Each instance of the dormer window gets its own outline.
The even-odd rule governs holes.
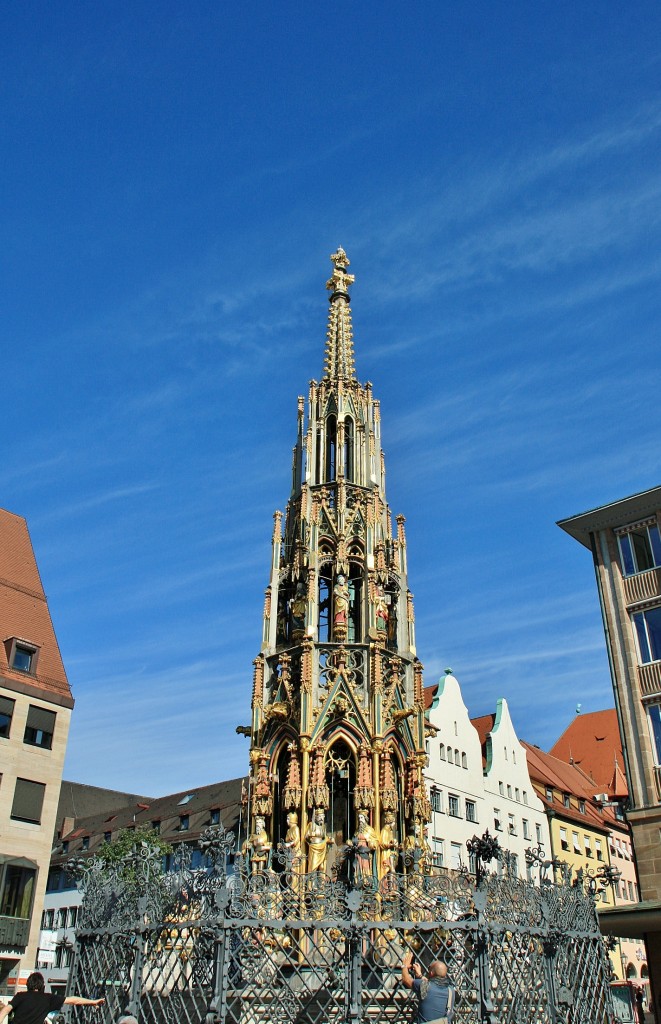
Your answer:
[[[18,637],[9,637],[5,642],[9,667],[14,670],[28,674],[35,675],[39,651],[39,648],[35,645]]]

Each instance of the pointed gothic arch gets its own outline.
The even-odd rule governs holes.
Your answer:
[[[347,415],[344,422],[344,475],[346,480],[350,482],[354,481],[355,467],[355,428],[353,419]]]
[[[325,453],[324,478],[326,482],[330,482],[335,481],[337,468],[337,420],[335,415],[329,415],[326,420],[326,436]]]

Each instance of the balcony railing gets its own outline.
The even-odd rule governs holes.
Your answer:
[[[657,661],[638,666],[639,681],[641,696],[651,696],[661,693],[661,662]]]
[[[7,947],[14,949],[27,946],[29,938],[30,924],[30,920],[5,916],[0,916],[0,946]]]
[[[634,604],[638,602],[661,596],[661,569],[654,569],[623,578],[623,583],[627,606]]]

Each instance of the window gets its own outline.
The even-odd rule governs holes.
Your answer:
[[[34,674],[36,668],[37,654],[37,649],[20,642],[13,640],[10,658],[10,665],[13,669],[30,674]]]
[[[455,765],[459,766],[461,762],[460,759],[460,753],[458,749],[455,749],[454,753],[454,757]]]
[[[531,837],[530,833],[530,829],[528,820],[524,819],[522,821],[523,833],[523,838],[529,841]]]
[[[57,928],[62,929],[66,928],[68,913],[68,908],[64,907],[58,911]]]
[[[159,835],[161,831],[161,820],[152,820],[151,823],[151,830]],[[210,824],[214,824],[213,820]]]
[[[465,752],[462,752],[461,756],[461,760],[462,768],[467,769],[467,756]]]
[[[591,841],[589,836],[585,835],[584,837],[585,851],[585,856],[591,858],[593,855],[593,853],[591,845]]]
[[[585,814],[586,810],[585,800],[580,800],[579,803],[579,812],[583,814]]]
[[[502,781],[499,781],[499,791],[500,795],[504,795],[504,785]]]
[[[9,863],[6,867],[0,902],[0,915],[14,918],[29,919],[32,906],[32,900],[36,870]]]
[[[460,801],[458,796],[452,794],[448,794],[448,812],[450,816],[459,817],[460,815]]]
[[[510,800],[512,797],[512,789],[511,785],[507,785],[507,796]]]
[[[103,839],[105,843],[109,843],[111,842],[112,834],[109,830],[104,833]]]
[[[659,606],[644,611],[635,613],[633,619],[637,635],[641,665],[654,661],[661,660],[661,607]]]
[[[515,854],[510,854],[510,873],[512,877],[518,877],[519,872],[518,865],[518,856]]]
[[[553,790],[552,788],[547,786],[545,792],[546,797],[547,801],[552,802],[553,802]]]
[[[595,839],[595,848],[596,856],[597,860],[602,861],[603,859],[603,853],[601,840]]]
[[[432,811],[437,812],[442,812],[442,792],[437,789],[432,789],[430,795],[431,805]]]
[[[44,784],[17,777],[11,813],[12,819],[36,824],[40,824],[45,790]]]
[[[56,718],[56,714],[46,709],[30,704],[24,736],[24,743],[40,747],[44,749],[51,749]]]
[[[84,836],[82,839],[81,849],[84,851],[89,850],[90,838],[89,836]]]
[[[461,868],[462,864],[461,857],[462,849],[461,844],[453,842],[451,844],[451,868],[458,870]]]
[[[574,852],[579,854],[581,853],[579,837],[578,833],[576,831],[572,831],[573,848]]]
[[[536,823],[535,829],[536,833],[536,837],[538,844],[542,844],[542,828],[540,824]]]
[[[180,815],[180,831],[185,831],[189,829],[190,818],[188,814],[183,814],[185,815]]]
[[[527,791],[523,791],[523,802],[526,806],[528,803],[528,798]]]
[[[567,833],[566,828],[560,827],[560,835],[561,849],[564,851],[569,851],[569,845]]]
[[[651,734],[652,736],[652,746],[655,757],[655,765],[661,765],[661,704],[652,704],[648,706],[648,714]]]
[[[62,842],[62,853],[65,854],[69,852],[69,842],[70,841],[66,840]]]
[[[54,918],[54,909],[50,909],[44,911],[42,918],[42,930],[53,930]]]
[[[632,902],[634,900],[634,896],[633,885],[632,881],[629,880],[627,883],[628,887],[628,892],[629,898]]]
[[[566,792],[564,793],[563,794],[563,806],[567,808],[569,808],[571,804],[570,795],[570,794]]]
[[[79,909],[77,906],[69,907],[68,923],[68,927],[75,928],[77,923],[78,913]]]
[[[520,793],[518,788],[515,788],[515,800],[518,802],[520,802]]]
[[[618,538],[624,576],[642,572],[661,565],[661,540],[657,523],[651,523],[647,525],[641,525],[622,534]]]
[[[517,835],[516,829],[515,818],[513,814],[508,814],[508,831],[510,835]]]
[[[477,822],[476,805],[475,801],[466,800],[465,803],[466,819],[471,822],[475,823]]]
[[[348,481],[352,481],[354,477],[354,426],[353,421],[350,417],[346,417],[344,425],[344,471],[345,477]]]
[[[500,817],[500,810],[494,807],[494,829],[497,831],[502,831],[502,827]]]
[[[0,696],[0,737],[5,738],[9,738],[12,719],[15,705],[15,701],[5,696]]]
[[[440,745],[439,751],[439,755],[441,760],[446,760],[445,747],[445,746],[442,742]]]
[[[444,867],[444,839],[438,839],[434,837],[433,842],[433,858],[434,866],[439,867]]]
[[[220,810],[217,808],[211,809],[210,814],[210,825],[218,825],[220,822]],[[160,829],[160,821],[158,824]]]

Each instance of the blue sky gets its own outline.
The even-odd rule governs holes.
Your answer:
[[[259,650],[273,511],[287,502],[297,397],[322,372],[330,253],[342,244],[352,260],[357,374],[381,398],[390,506],[407,517],[410,583],[415,596],[418,649],[429,684],[451,665],[473,715],[488,713],[506,695],[519,736],[548,748],[568,723],[579,700],[587,712],[613,703],[590,555],[554,525],[560,518],[661,483],[658,400],[661,242],[661,8],[655,3],[293,3],[26,3],[5,7],[0,38],[4,156],[2,171],[3,472],[0,505],[27,517],[76,702],[66,767],[69,779],[157,795],[244,773],[248,742],[233,731],[248,720],[253,659]]]

